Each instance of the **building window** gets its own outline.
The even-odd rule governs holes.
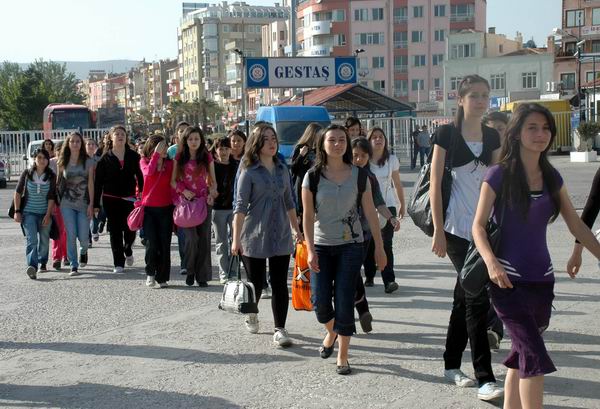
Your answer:
[[[412,31],[411,36],[411,41],[414,43],[418,43],[423,42],[423,31]]]
[[[395,72],[404,73],[408,71],[408,56],[404,55],[396,55],[398,56],[394,56],[394,70]]]
[[[407,22],[408,16],[408,7],[396,7],[398,8],[394,8],[394,23],[397,24],[403,23]]]
[[[434,78],[434,89],[437,90],[441,89],[441,79],[439,78]]]
[[[368,19],[368,9],[355,9],[354,12],[354,20],[357,21],[367,21]]]
[[[394,97],[404,97],[408,95],[408,80],[394,80]]]
[[[345,11],[346,10],[340,9],[335,9],[337,10],[333,10],[332,17],[332,21],[337,22],[342,22],[346,20]]]
[[[335,34],[334,37],[334,46],[342,46],[346,45],[346,38],[345,34]]]
[[[372,68],[375,69],[383,69],[384,67],[384,57],[382,56],[375,56],[377,57],[372,57]]]
[[[375,80],[377,81],[373,81],[373,88],[375,91],[379,91],[384,92],[385,90],[385,81],[383,80]]]
[[[567,10],[566,13],[566,27],[579,27],[584,26],[584,10],[582,9],[579,9],[575,10]]]
[[[414,6],[413,9],[413,17],[416,18],[420,18],[424,16],[424,6]]]
[[[432,57],[432,65],[435,66],[441,65],[443,64],[444,56],[443,54],[433,54]]]
[[[567,90],[574,90],[576,85],[576,78],[575,73],[562,73],[564,74],[560,74],[560,80],[564,89]],[[593,73],[589,72],[587,73],[589,77],[585,79],[590,82],[593,77]]]
[[[355,36],[355,44],[362,45],[380,44],[384,44],[384,33],[356,33]]]
[[[475,57],[475,42],[470,44],[456,44],[452,45],[451,50],[451,59],[468,58]]]
[[[435,5],[434,8],[434,16],[437,17],[445,17],[446,13],[446,6],[444,5]]]
[[[474,4],[470,3],[472,4],[467,4],[451,5],[451,11],[450,22],[458,22],[473,21],[474,17]]]
[[[413,58],[413,66],[417,67],[426,66],[426,56],[424,55],[414,55]]]
[[[422,79],[413,79],[412,82],[412,88],[411,86],[412,91],[420,91],[424,90],[424,80]]]
[[[592,25],[600,25],[600,8],[595,8],[593,9],[592,10]]]
[[[357,59],[357,69],[368,69],[368,61],[367,57],[362,57]]]
[[[285,35],[285,30],[280,30],[279,35],[279,39],[280,41],[284,41],[286,40]]]
[[[594,53],[599,53],[600,51],[600,40],[592,40],[591,45],[591,52]]]
[[[490,77],[490,84],[491,90],[504,90],[505,88],[505,75],[504,73],[502,74],[492,74]]]
[[[383,20],[384,18],[384,9],[382,8],[373,8],[372,11],[372,20],[375,21]]]
[[[458,90],[461,80],[462,82],[462,77],[451,77],[450,80],[450,90],[454,91]]]
[[[434,35],[434,40],[439,42],[444,41],[445,41],[445,30],[435,30]]]
[[[407,48],[407,34],[406,30],[401,32],[394,32],[394,48]]]
[[[522,88],[525,89],[533,89],[537,88],[537,72],[528,72],[522,74]]]
[[[594,72],[593,71],[591,72],[586,72],[586,82],[589,82],[593,80],[594,76]],[[596,71],[596,79],[600,78],[600,71]],[[574,78],[572,82],[575,83],[575,79]],[[561,76],[561,82],[562,80],[562,74]],[[574,72],[572,75],[575,76]],[[574,89],[575,87],[571,88]]]

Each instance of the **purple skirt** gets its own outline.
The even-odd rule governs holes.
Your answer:
[[[518,370],[520,379],[548,374],[557,370],[547,352],[542,336],[550,321],[552,302],[554,298],[554,282],[544,283],[513,283],[514,289],[501,289],[494,284],[490,286],[491,299],[498,316],[502,321],[510,335],[512,346],[510,353],[503,363],[506,367]]]

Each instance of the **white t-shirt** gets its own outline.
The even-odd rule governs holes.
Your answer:
[[[370,168],[377,178],[382,195],[385,200],[387,207],[395,207],[397,210],[399,206],[399,200],[391,176],[392,172],[399,171],[400,167],[399,161],[395,155],[391,154],[388,160],[381,168],[376,162],[370,161]]]

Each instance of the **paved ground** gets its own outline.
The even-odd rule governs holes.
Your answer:
[[[213,282],[209,289],[187,288],[174,267],[169,290],[148,290],[144,284],[142,247],[135,247],[136,264],[123,275],[113,275],[107,236],[103,236],[90,252],[90,264],[80,277],[70,278],[63,272],[48,272],[35,282],[25,277],[23,238],[17,225],[6,218],[3,209],[0,225],[0,408],[44,407],[79,408],[168,408],[189,407],[218,408],[486,408],[494,406],[476,400],[476,389],[458,389],[441,379],[443,346],[455,275],[448,261],[431,256],[429,240],[407,220],[396,238],[396,272],[401,289],[396,294],[385,295],[380,281],[367,292],[375,320],[372,334],[353,337],[350,360],[354,373],[346,378],[335,374],[335,359],[321,360],[316,352],[324,333],[312,313],[289,311],[288,328],[296,344],[285,351],[271,346],[272,315],[268,303],[261,303],[261,331],[257,336],[246,333],[242,318],[216,309],[222,287]],[[575,282],[565,278],[564,269],[573,242],[562,220],[549,227],[548,241],[558,273],[554,316],[545,340],[559,372],[547,377],[545,402],[548,408],[600,408],[600,274],[594,260],[588,253],[580,276]],[[577,206],[582,207],[597,164],[570,164],[563,156],[552,160],[561,171]],[[501,363],[509,345],[508,340],[493,357],[496,375],[502,382],[506,372]],[[11,191],[1,190],[0,208],[6,209]],[[404,174],[406,186],[412,186],[416,174]],[[468,352],[462,369],[472,374]],[[174,266],[179,263],[173,243]]]

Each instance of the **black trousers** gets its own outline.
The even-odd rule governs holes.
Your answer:
[[[289,302],[288,284],[287,286],[290,255],[284,255],[282,256],[274,256],[268,258],[269,264],[269,271],[272,294],[271,303],[275,328],[285,328]],[[266,279],[266,263],[267,259],[242,256],[243,263],[249,280],[254,285],[257,300],[259,301],[263,290],[263,285]]]
[[[145,261],[146,265],[145,269],[147,276],[154,276],[157,283],[164,283],[170,280],[171,256],[170,258],[173,223],[173,206],[167,206],[165,207],[144,207],[144,229],[146,242],[145,247]]]
[[[103,205],[107,218],[107,222],[110,235],[110,242],[113,255],[113,265],[116,267],[124,267],[125,263],[125,257],[132,256],[132,247],[136,237],[136,233],[130,230],[127,224],[127,218],[134,207],[133,202],[118,198],[112,198],[103,196]]]
[[[208,206],[207,216],[204,222],[199,226],[182,229],[185,237],[185,254],[187,273],[188,276],[194,276],[197,283],[212,281],[211,243],[211,231],[212,207]]]
[[[453,306],[448,327],[444,357],[445,369],[458,369],[461,365],[462,355],[469,340],[475,374],[480,386],[488,382],[495,382],[491,364],[491,356],[487,334],[487,316],[490,305],[487,292],[483,290],[478,296],[471,296],[465,293],[457,277],[454,292]],[[447,245],[447,253],[457,272],[462,270],[469,244],[465,239],[446,233]]]
[[[389,220],[381,231],[385,254],[386,252],[387,262],[386,267],[381,272],[381,274],[384,286],[395,281],[393,243],[394,229]],[[365,278],[372,280],[374,279],[376,272],[376,266],[374,256],[375,245],[374,244],[374,240],[371,240],[368,248],[366,257],[364,261]],[[396,216],[396,207],[388,207],[393,216]]]

